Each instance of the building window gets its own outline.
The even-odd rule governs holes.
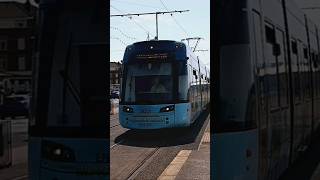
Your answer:
[[[5,56],[0,56],[0,70],[6,70],[7,57]]]
[[[17,46],[18,50],[24,50],[25,48],[25,38],[19,38],[17,41]]]
[[[7,50],[7,40],[0,40],[0,50]]]
[[[19,70],[26,70],[26,66],[25,57],[24,56],[20,56],[18,59],[18,66]]]

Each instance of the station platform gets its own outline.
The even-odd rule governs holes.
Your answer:
[[[203,135],[201,141],[197,150],[181,150],[175,158],[163,172],[157,180],[186,180],[190,179],[195,180],[193,179],[202,180],[210,180],[210,122],[209,122]]]
[[[210,122],[209,122],[206,129],[199,147],[198,150],[196,150],[192,151],[189,157],[185,163],[176,177],[176,180],[194,179],[203,180],[209,180],[210,178]]]

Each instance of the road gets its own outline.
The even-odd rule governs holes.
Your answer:
[[[110,179],[115,179],[119,180],[124,179],[157,179],[175,157],[182,150],[194,150],[198,149],[202,136],[209,121],[208,112],[204,112],[199,118],[193,127],[184,129],[162,130],[143,132],[139,132],[122,128],[119,124],[117,115],[112,115],[110,118]]]

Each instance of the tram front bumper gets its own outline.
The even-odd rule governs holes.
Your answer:
[[[166,113],[166,115],[120,115],[120,123],[122,127],[130,129],[162,129],[169,128],[182,127],[186,127],[190,125],[189,121],[184,123],[179,122],[175,122],[175,113]]]
[[[131,129],[154,129],[171,128],[175,126],[174,121],[174,113],[166,113],[166,115],[124,115],[121,117],[120,115],[120,123],[123,127]]]
[[[190,118],[189,120],[190,115],[188,112],[188,104],[164,104],[162,105],[131,105],[133,106],[120,105],[118,109],[123,110],[119,112],[119,120],[122,127],[130,129],[159,129],[179,127],[186,127],[190,125]]]

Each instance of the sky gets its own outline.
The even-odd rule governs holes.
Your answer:
[[[180,41],[183,39],[190,37],[200,37],[205,39],[199,41],[197,48],[199,50],[209,50],[202,52],[196,52],[202,62],[209,68],[210,64],[210,0],[202,0],[198,1],[192,0],[110,0],[110,15],[130,13],[139,13],[163,11],[186,10],[191,10],[188,12],[172,14],[158,15],[159,35],[159,40],[171,40]],[[122,60],[124,52],[126,46],[135,42],[147,40],[148,32],[150,39],[154,39],[156,32],[156,26],[155,15],[149,15],[145,16],[132,16],[132,18],[124,17],[110,17],[110,61],[115,62]],[[190,41],[190,46],[193,47],[196,41]]]

